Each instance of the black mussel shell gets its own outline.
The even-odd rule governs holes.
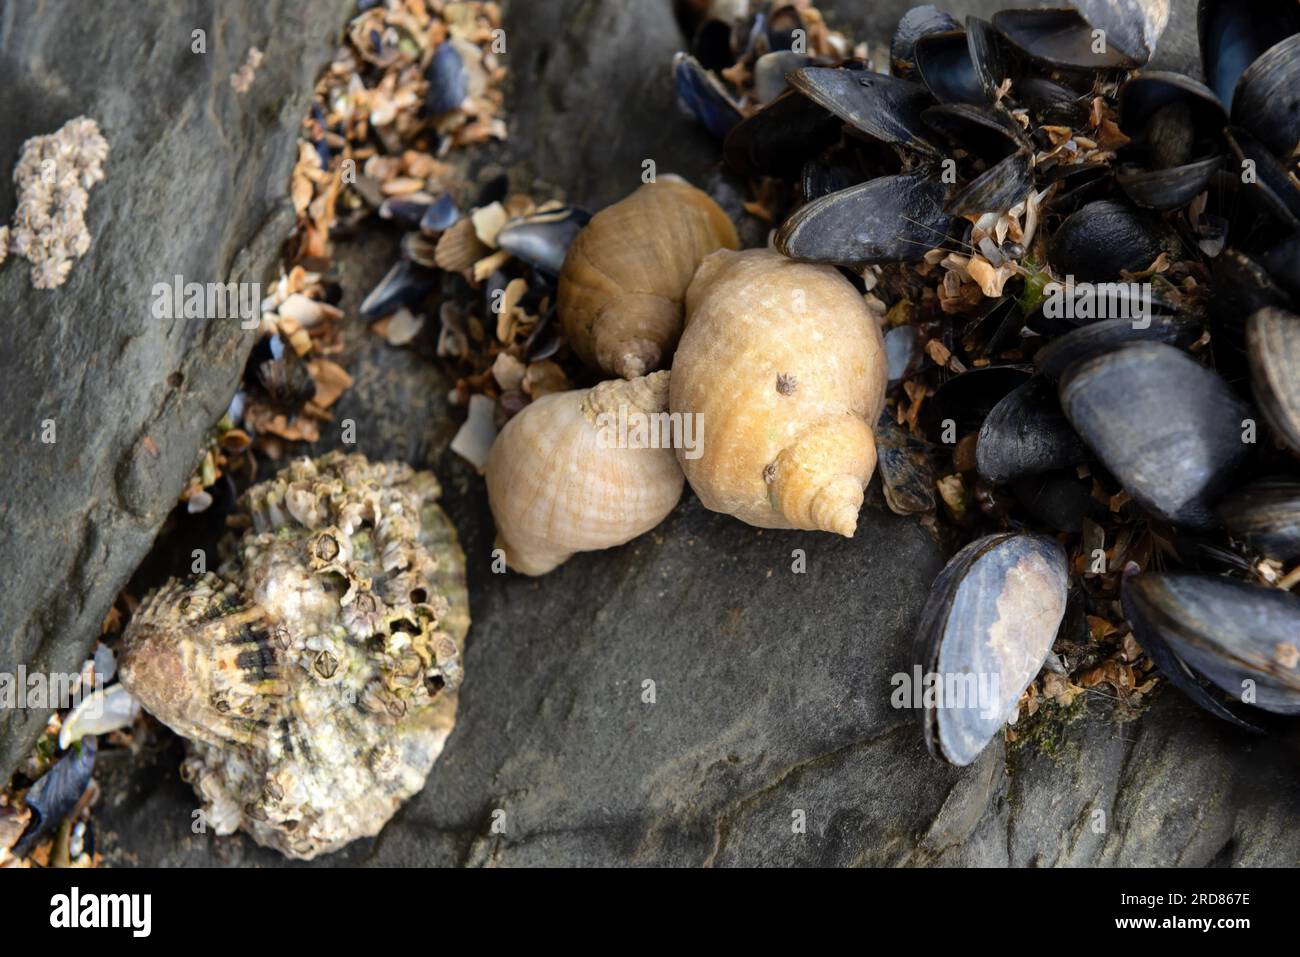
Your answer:
[[[960,767],[972,763],[1014,712],[1021,693],[1039,672],[1050,651],[1066,609],[1068,572],[1065,552],[1058,542],[1045,536],[1019,533],[1000,533],[972,541],[953,557],[933,584],[917,630],[921,666],[939,691],[939,700],[924,700],[923,722],[927,746],[932,754]]]
[[[1216,94],[1226,109],[1232,109],[1239,81],[1247,69],[1267,50],[1279,41],[1300,31],[1300,8],[1291,0],[1201,0],[1198,4],[1198,31],[1203,71],[1207,84]]]
[[[921,118],[922,112],[933,102],[925,87],[911,81],[863,70],[836,68],[808,67],[791,73],[789,80],[792,87],[817,104],[857,129],[882,142],[900,144],[928,152],[935,148],[926,139],[928,132]]]
[[[1093,28],[1078,11],[1070,9],[1013,9],[996,12],[992,19],[993,27],[1014,46],[1033,58],[1058,68],[1088,71],[1135,68],[1146,60],[1127,55],[1114,43],[1107,42],[1098,53]]]
[[[914,49],[918,40],[926,35],[960,30],[961,26],[952,16],[932,5],[912,7],[900,18],[891,42],[890,54],[893,74],[900,77],[910,77],[916,68]]]
[[[950,140],[954,145],[990,161],[998,160],[1018,150],[1028,150],[1031,146],[1022,129],[1006,112],[984,106],[958,103],[935,106],[924,111],[923,118],[927,125]]]
[[[1135,273],[1148,269],[1161,253],[1177,250],[1176,236],[1159,221],[1122,203],[1111,200],[1098,200],[1085,205],[1065,219],[1053,236],[1049,248],[1049,258],[1057,274],[1063,277],[1070,276],[1080,282],[1105,282],[1119,279],[1123,270]]]
[[[793,179],[807,160],[819,155],[838,141],[841,135],[841,120],[796,90],[792,88],[733,127],[724,142],[723,153],[726,162],[738,173],[748,176],[773,176],[785,179]]]
[[[812,65],[814,61],[809,55],[789,50],[779,50],[759,56],[753,67],[754,94],[758,103],[765,104],[774,99],[789,87],[788,76],[794,71]]]
[[[1010,483],[1010,489],[1027,512],[1035,519],[1058,531],[1074,535],[1082,531],[1084,518],[1099,522],[1105,517],[1106,509],[1093,495],[1091,479],[1066,472],[1050,472],[1037,475],[1024,476]]]
[[[685,53],[679,53],[674,56],[672,71],[677,97],[686,110],[700,122],[712,135],[721,140],[742,120],[742,114],[739,106],[718,79],[709,71],[703,68],[695,58]]]
[[[1260,253],[1260,263],[1273,279],[1282,286],[1294,297],[1300,297],[1300,234],[1296,234],[1271,246]]]
[[[390,269],[383,279],[364,299],[359,308],[362,318],[369,321],[391,314],[401,307],[416,304],[436,288],[438,283],[436,272],[402,257]]]
[[[1165,520],[1194,527],[1207,527],[1215,523],[1211,508],[1228,485],[1233,471],[1250,449],[1244,438],[1245,423],[1252,415],[1251,408],[1236,397],[1219,375],[1177,348],[1162,343],[1147,342],[1128,345],[1069,368],[1060,385],[1061,406],[1081,437],[1139,505]]]
[[[1214,173],[1222,167],[1223,158],[1217,155],[1172,168],[1152,170],[1123,164],[1117,171],[1116,180],[1129,198],[1137,205],[1149,209],[1165,211],[1182,208],[1203,191]]]
[[[804,164],[800,177],[801,194],[803,202],[808,202],[855,185],[862,181],[863,175],[860,166],[837,162],[827,162],[820,159],[813,159]]]
[[[945,188],[938,178],[923,171],[878,178],[821,198],[803,206],[787,219],[775,237],[776,248],[791,259],[854,266],[874,263],[920,261],[927,250],[943,245],[956,229],[953,219],[944,210]]]
[[[1270,307],[1285,307],[1289,301],[1286,292],[1278,286],[1260,263],[1238,249],[1227,247],[1214,261],[1212,275],[1213,290],[1210,307],[1216,346],[1216,357],[1221,367],[1228,353],[1244,354],[1246,347],[1246,325],[1249,317],[1258,311]]]
[[[1090,26],[1104,32],[1107,47],[1114,47],[1138,65],[1146,63],[1154,53],[1157,43],[1167,24],[1170,10],[1169,0],[1071,0],[1072,4]]]
[[[468,77],[462,59],[452,40],[444,40],[436,49],[424,74],[428,85],[425,100],[425,106],[429,113],[436,115],[448,112],[459,107],[468,94]]]
[[[929,33],[917,39],[914,52],[916,72],[936,99],[944,103],[986,104],[994,101],[997,89],[1007,73],[997,36],[989,23],[974,17],[968,17],[965,29]]]
[[[1034,186],[1033,159],[1029,151],[1021,150],[1006,157],[982,173],[959,191],[949,203],[947,209],[952,215],[962,217],[975,217],[987,213],[1001,214],[1023,201]]]
[[[883,494],[891,511],[905,515],[929,512],[935,509],[935,480],[932,466],[924,444],[912,436],[895,422],[887,409],[876,424],[877,467],[880,474]]]
[[[1051,124],[1072,127],[1082,127],[1089,118],[1089,97],[1057,82],[1041,77],[1025,77],[1016,84],[1015,91],[1021,103],[1043,122]]]
[[[1266,146],[1248,131],[1239,127],[1229,127],[1224,133],[1233,155],[1240,164],[1243,178],[1248,165],[1252,173],[1252,178],[1246,181],[1250,189],[1272,217],[1288,231],[1300,230],[1300,191],[1286,169]]]
[[[1279,308],[1264,308],[1251,315],[1247,325],[1247,353],[1250,365],[1252,393],[1275,433],[1295,454],[1300,455],[1300,317]]]
[[[1006,395],[990,412],[977,434],[976,465],[980,475],[995,485],[1005,484],[1019,477],[1060,469],[1085,461],[1088,456],[1087,450],[1060,408],[1054,385],[1044,378],[1036,377]]]
[[[1218,512],[1225,526],[1236,536],[1244,540],[1255,550],[1264,556],[1288,563],[1300,560],[1300,480],[1285,478],[1260,479],[1236,491],[1220,505]]]
[[[22,859],[38,846],[76,806],[91,780],[97,749],[97,739],[92,735],[81,739],[66,752],[28,791],[25,797],[25,803],[32,813],[32,819],[12,850],[14,857]]]
[[[409,229],[417,229],[430,204],[429,199],[415,199],[391,197],[384,200],[378,208],[378,214],[381,219],[390,220],[402,227]]]
[[[419,229],[427,235],[436,235],[448,229],[457,222],[460,217],[460,213],[453,196],[449,193],[445,193],[430,204],[418,223]]]
[[[1197,341],[1204,331],[1200,322],[1172,316],[1154,316],[1149,324],[1143,325],[1124,319],[1107,319],[1082,326],[1055,339],[1037,352],[1034,357],[1035,365],[1041,373],[1053,379],[1060,379],[1072,365],[1089,360],[1132,342],[1151,341],[1161,342],[1184,348]]]
[[[540,211],[508,221],[497,234],[498,247],[550,276],[559,276],[569,245],[590,219],[592,214],[576,206],[563,206]]]
[[[1047,172],[1045,179],[1048,184],[1057,185],[1051,200],[1052,211],[1063,216],[1075,212],[1084,206],[1109,194],[1113,170],[1111,164],[1102,162],[1057,165]]]
[[[938,387],[933,398],[923,407],[922,418],[928,433],[942,433],[944,420],[951,419],[957,428],[956,438],[978,429],[995,406],[1007,395],[1030,379],[1033,373],[1032,366],[1017,364],[976,367],[949,378]]]
[[[1186,673],[1179,673],[1174,661],[1240,701],[1279,714],[1300,714],[1300,599],[1281,589],[1257,586],[1215,575],[1170,572],[1140,574],[1125,580],[1122,600],[1125,614],[1138,642],[1162,671],[1187,692]],[[1201,695],[1190,692],[1195,700],[1216,715],[1240,723],[1223,705],[1202,689]]]

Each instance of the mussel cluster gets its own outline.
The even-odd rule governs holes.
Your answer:
[[[1169,17],[1168,0],[1077,0],[1067,9],[1010,10],[960,23],[933,6],[914,7],[898,22],[886,63],[802,47],[796,7],[713,3],[673,68],[679,100],[719,139],[726,164],[749,181],[776,223],[772,244],[789,259],[836,265],[875,304],[885,326],[891,401],[877,428],[884,497],[895,512],[937,512],[939,530],[958,551],[935,585],[920,625],[923,663],[942,674],[997,673],[1000,699],[987,713],[926,703],[926,736],[933,753],[960,765],[971,762],[999,730],[1046,661],[1059,672],[1099,660],[1088,622],[1124,620],[1151,663],[1202,707],[1243,727],[1264,728],[1261,711],[1227,706],[1224,695],[1268,713],[1300,714],[1300,515],[1300,184],[1300,6],[1293,0],[1201,0],[1196,14],[1204,79],[1144,68]]]

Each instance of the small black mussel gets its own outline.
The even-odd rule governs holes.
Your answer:
[[[1206,710],[1241,727],[1255,727],[1232,711],[1202,683],[1201,678],[1239,702],[1280,714],[1300,714],[1300,598],[1282,590],[1199,573],[1169,572],[1137,574],[1125,580],[1122,597],[1125,614],[1138,642],[1167,678]]]
[[[30,788],[25,797],[25,804],[32,812],[32,818],[13,849],[14,857],[23,858],[44,840],[75,807],[90,783],[95,761],[97,746],[96,738],[92,735],[79,740]]]
[[[377,319],[395,312],[398,308],[416,304],[436,288],[438,283],[437,272],[406,258],[400,258],[390,269],[383,279],[363,300],[359,309],[362,318],[368,320]]]
[[[1044,378],[1035,377],[1008,394],[992,409],[979,431],[976,448],[976,463],[979,474],[993,484],[1005,484],[1019,477],[1060,469],[1086,460],[1088,451],[1060,409],[1054,385]]]
[[[949,14],[932,5],[923,5],[911,8],[900,18],[891,41],[890,54],[893,75],[906,78],[911,76],[916,69],[915,46],[921,38],[930,34],[960,31],[961,25]]]
[[[1049,251],[1049,259],[1059,275],[1084,282],[1106,282],[1118,280],[1124,272],[1137,273],[1150,267],[1162,253],[1178,251],[1178,243],[1175,234],[1157,219],[1114,200],[1098,200],[1084,206],[1066,218],[1053,235]]]
[[[678,53],[673,60],[673,76],[678,100],[685,109],[702,123],[709,132],[719,139],[723,139],[742,118],[740,106],[717,78],[693,57],[685,53]]]
[[[1229,484],[1234,470],[1250,450],[1252,410],[1233,393],[1219,375],[1179,349],[1162,343],[1133,343],[1072,367],[1060,381],[1061,406],[1081,437],[1138,504],[1166,521],[1198,527],[1214,524],[1212,508]]]
[[[575,206],[556,206],[508,221],[497,234],[497,243],[500,248],[544,273],[553,276],[559,275],[570,244],[582,228],[591,218],[590,212]]]
[[[881,416],[876,427],[877,467],[881,477],[882,490],[889,509],[897,514],[922,514],[935,509],[935,478],[925,444],[909,434],[895,422],[887,409]]]
[[[444,40],[436,49],[425,72],[425,78],[428,83],[425,102],[428,113],[436,115],[446,113],[459,107],[468,95],[468,77],[463,60],[453,40]]]
[[[1262,555],[1283,562],[1300,562],[1300,480],[1279,477],[1259,479],[1235,491],[1219,506],[1218,513],[1226,527]]]
[[[1062,546],[1050,537],[1024,533],[999,533],[969,543],[950,560],[933,584],[918,626],[919,675],[926,688],[923,714],[925,737],[931,753],[957,766],[970,765],[1014,713],[1020,696],[1041,669],[1050,651],[1065,612],[1067,597],[1067,560]]]

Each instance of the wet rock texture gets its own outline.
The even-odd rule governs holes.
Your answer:
[[[338,419],[355,418],[359,451],[435,469],[467,551],[473,615],[458,724],[427,785],[375,840],[359,842],[315,865],[733,864],[1296,864],[1300,859],[1300,780],[1288,742],[1251,740],[1202,716],[1176,692],[1165,692],[1137,722],[1117,723],[1104,696],[1090,697],[1085,715],[1062,731],[1054,755],[1031,744],[1009,754],[1000,740],[963,771],[940,766],[925,753],[916,714],[889,707],[890,676],[912,662],[912,627],[943,557],[915,522],[889,515],[878,502],[864,511],[856,538],[757,530],[703,509],[691,493],[659,529],[621,549],[579,556],[541,580],[491,573],[492,528],[482,481],[445,447],[456,429],[444,399],[450,383],[427,362],[352,329],[349,366],[358,383],[339,402]],[[673,107],[666,65],[681,42],[666,3],[516,0],[506,5],[514,85],[511,142],[490,160],[554,183],[594,209],[637,186],[643,157],[714,187],[715,147]],[[196,799],[176,774],[182,747],[172,738],[159,752],[101,754],[100,846],[111,864],[286,864],[240,836],[219,839],[190,830]],[[371,237],[341,249],[349,313],[395,252],[391,237]],[[166,410],[172,429],[193,429],[181,459],[193,452],[195,399],[118,381],[104,400]],[[77,577],[73,589],[49,591],[86,606],[105,605],[116,583],[103,582],[103,559],[76,559],[73,547],[56,570],[32,581]],[[884,39],[905,2],[828,4],[860,35]],[[174,242],[170,232],[149,241],[180,256],[210,257],[217,241]],[[204,414],[220,412],[237,363],[204,386]],[[1192,3],[1176,1],[1172,31],[1189,38]],[[114,457],[81,460],[91,474],[113,474]],[[88,477],[81,502],[117,494]],[[112,539],[112,561],[130,567],[121,530]],[[71,290],[87,282],[97,250],[74,271]],[[988,16],[998,5],[964,2],[949,8]],[[111,208],[107,186],[92,199],[92,211]],[[791,572],[796,548],[806,554],[806,574]],[[164,511],[171,489],[162,489],[153,507]],[[177,336],[217,335],[186,327]],[[792,833],[802,811],[807,833]],[[189,365],[186,377],[212,374]]]
[[[318,69],[328,60],[350,0],[237,0],[217,6],[197,1],[162,5],[106,0],[79,6],[74,17],[52,4],[5,4],[0,14],[0,218],[7,222],[16,204],[10,172],[27,137],[52,132],[77,115],[94,117],[111,146],[105,181],[92,190],[87,219],[94,243],[59,290],[32,290],[25,261],[13,255],[0,271],[7,342],[0,354],[0,435],[4,490],[0,498],[0,561],[5,568],[5,599],[0,604],[0,670],[75,671],[93,645],[105,612],[145,553],[195,465],[203,438],[227,405],[253,339],[235,320],[157,320],[151,311],[153,285],[179,274],[196,282],[263,281],[293,220],[286,196],[297,132]],[[5,778],[39,733],[47,714],[19,710],[0,713],[0,775]],[[228,80],[253,45],[266,54],[250,92],[237,95]],[[190,51],[195,29],[206,31],[206,54]],[[43,421],[53,419],[55,443],[42,444]]]

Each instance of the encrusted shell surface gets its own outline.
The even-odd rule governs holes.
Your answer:
[[[232,522],[243,529],[223,543],[220,569],[188,582],[171,581],[142,602],[123,637],[120,679],[147,711],[190,741],[182,772],[204,802],[205,821],[221,835],[243,828],[259,843],[307,860],[379,831],[405,799],[420,790],[453,725],[469,614],[462,553],[448,518],[435,503],[441,491],[434,475],[399,464],[369,462],[361,456],[331,453],[319,459],[296,461],[275,478],[248,489]]]

